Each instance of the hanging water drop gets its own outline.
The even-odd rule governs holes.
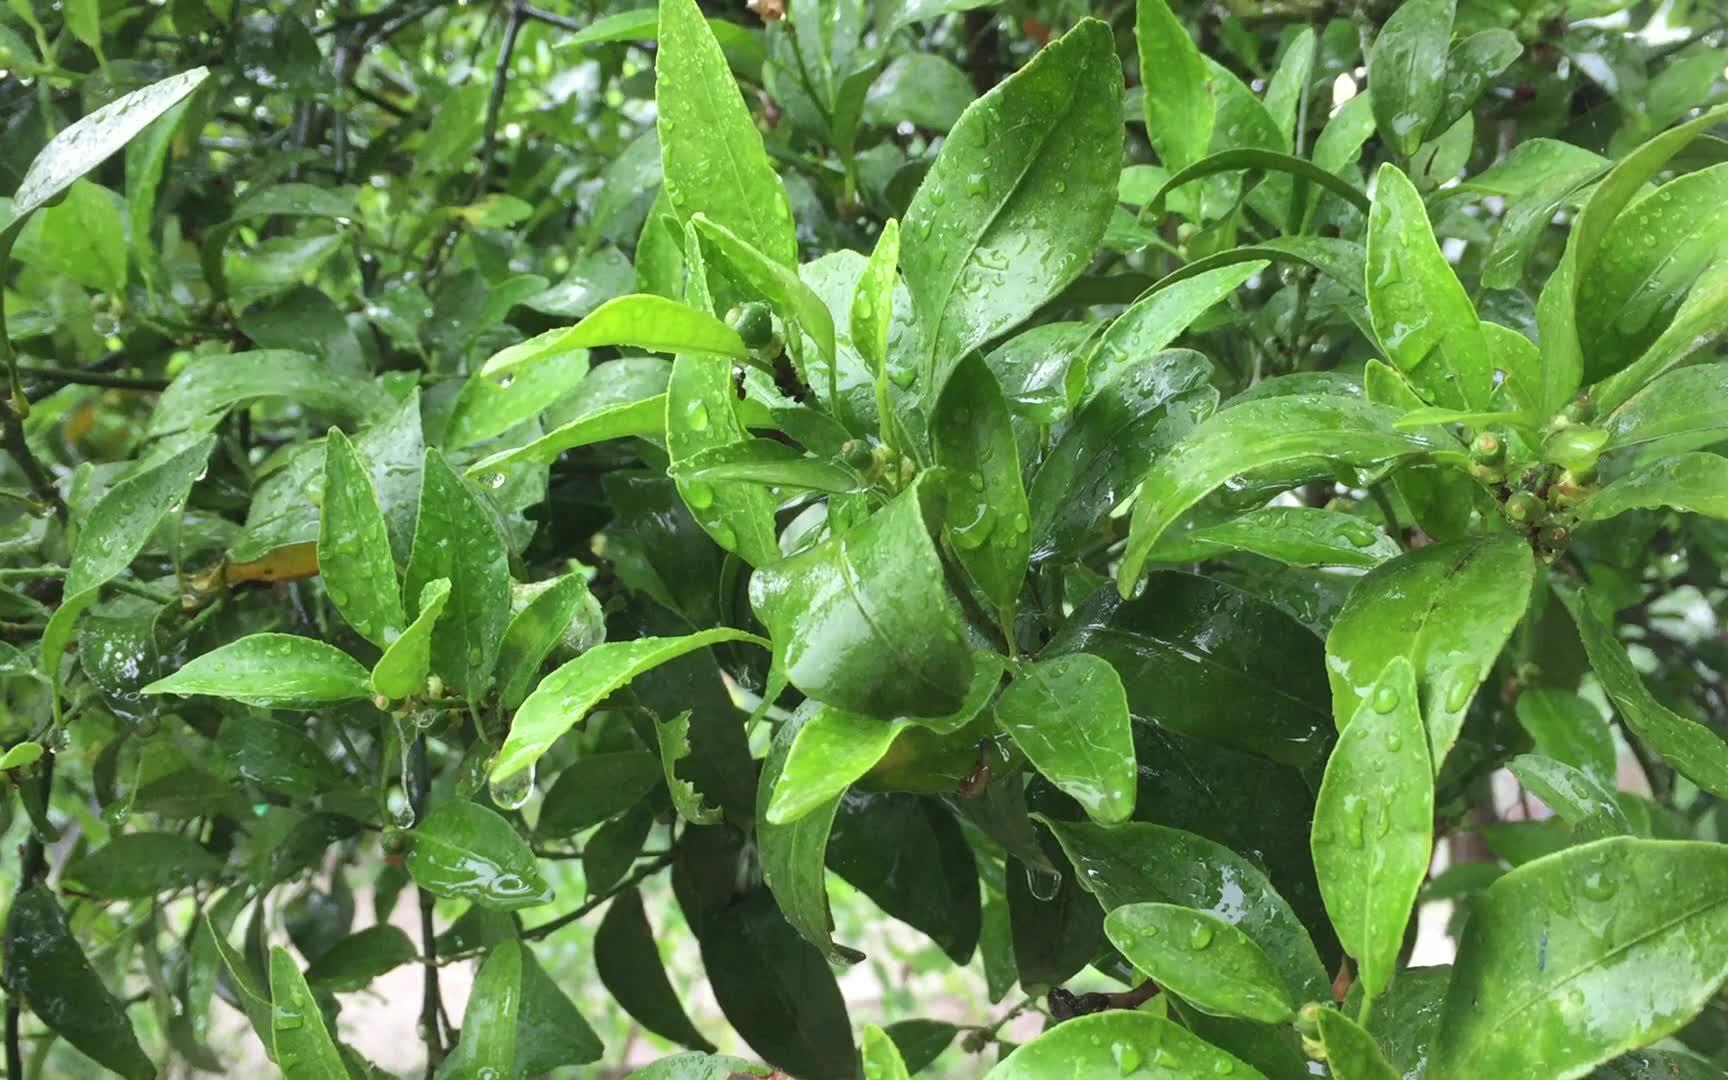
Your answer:
[[[1214,936],[1213,927],[1204,921],[1195,923],[1191,930],[1188,943],[1193,950],[1201,950],[1207,948],[1213,940]]]
[[[1061,872],[1028,866],[1025,868],[1028,890],[1036,899],[1047,902],[1055,899],[1062,882]]]
[[[533,793],[535,778],[535,766],[531,763],[527,768],[518,771],[502,779],[490,779],[488,786],[489,794],[493,802],[501,809],[508,811],[517,810],[527,802]]]

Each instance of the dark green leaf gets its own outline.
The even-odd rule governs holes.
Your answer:
[[[318,541],[318,569],[333,604],[353,628],[382,648],[396,642],[406,627],[386,523],[368,475],[351,442],[339,429],[331,428],[325,444],[323,498]]]
[[[667,976],[652,929],[647,920],[639,891],[633,888],[619,893],[611,902],[594,939],[594,960],[602,983],[625,1012],[650,1031],[674,1043],[711,1052],[713,1046],[695,1030]]]
[[[500,644],[495,672],[500,705],[506,709],[516,710],[528,695],[548,656],[574,633],[589,641],[596,633],[603,636],[604,627],[597,599],[590,593],[586,579],[581,573],[570,573],[545,584],[512,618]]]
[[[1617,776],[1617,752],[1611,727],[1596,706],[1574,694],[1554,689],[1530,688],[1519,694],[1516,704],[1516,715],[1521,725],[1529,732],[1541,754],[1591,775],[1605,783],[1613,783]]]
[[[463,1018],[461,1037],[442,1074],[453,1077],[504,1077],[516,1075],[516,1041],[523,1004],[523,949],[516,940],[504,940],[491,949],[476,974]]]
[[[528,1076],[538,1076],[560,1067],[590,1064],[601,1058],[605,1049],[586,1020],[565,992],[538,961],[532,951],[524,946],[521,955],[521,1007],[515,1035],[515,1067]]]
[[[910,1073],[894,1040],[882,1029],[873,1024],[867,1024],[864,1029],[861,1044],[862,1063],[865,1080],[910,1080]]]
[[[1479,31],[1459,41],[1451,47],[1446,63],[1445,84],[1439,108],[1423,137],[1437,140],[1467,114],[1496,77],[1518,59],[1524,49],[1516,34],[1502,27]]]
[[[635,804],[663,781],[662,765],[655,755],[637,750],[583,756],[561,772],[545,797],[535,830],[543,836],[569,836],[598,824]]]
[[[123,1007],[111,994],[85,956],[51,891],[41,883],[17,893],[7,917],[4,943],[10,994],[16,994],[37,1018],[82,1053],[129,1080],[153,1080],[157,1072],[141,1047]]]
[[[1108,824],[1123,821],[1133,813],[1136,772],[1127,700],[1121,679],[1108,661],[1090,653],[1073,653],[1020,666],[996,704],[997,717],[1036,768],[1054,784],[1077,800],[1095,820]]]
[[[318,956],[305,972],[309,984],[334,992],[352,992],[364,989],[377,977],[418,958],[417,948],[403,930],[393,925],[381,924],[358,931],[337,942]]]
[[[1064,1021],[1019,1048],[986,1074],[986,1080],[1043,1080],[1056,1075],[1143,1076],[1150,1080],[1190,1080],[1197,1077],[1227,1075],[1245,1080],[1266,1080],[1262,1074],[1239,1059],[1207,1043],[1174,1022],[1142,1012],[1111,1010]]]
[[[427,585],[438,578],[449,579],[451,587],[445,612],[432,628],[431,668],[457,691],[475,699],[483,693],[497,658],[499,645],[510,618],[510,579],[507,547],[482,496],[456,472],[436,449],[427,449],[412,552],[404,580],[404,596],[423,601]]]
[[[1657,460],[1635,468],[1607,484],[1576,507],[1579,521],[1600,521],[1631,510],[1666,508],[1718,518],[1728,518],[1728,458],[1713,453],[1691,452]]]
[[[1116,907],[1105,919],[1105,929],[1111,941],[1136,968],[1164,988],[1208,1013],[1281,1024],[1294,1017],[1294,1005],[1278,971],[1256,941],[1226,920],[1210,912],[1149,901]]]
[[[66,868],[65,875],[84,892],[105,899],[128,899],[145,898],[184,888],[198,881],[215,876],[223,868],[223,860],[210,852],[189,836],[163,832],[140,832],[117,835],[106,844],[73,860]]]
[[[1380,29],[1367,58],[1374,114],[1382,139],[1403,158],[1414,154],[1441,114],[1447,95],[1448,44],[1451,36],[1454,11],[1454,0],[1411,0],[1398,6]]]
[[[933,800],[906,794],[874,795],[855,790],[842,798],[828,843],[828,867],[869,897],[883,912],[927,934],[957,965],[969,962],[982,928],[977,863],[971,848],[952,815]]]
[[[160,397],[145,434],[158,437],[188,430],[207,431],[213,428],[229,410],[268,398],[289,398],[303,406],[340,417],[356,420],[377,419],[396,405],[374,381],[335,370],[325,362],[306,353],[282,350],[261,350],[200,358],[184,368]]]

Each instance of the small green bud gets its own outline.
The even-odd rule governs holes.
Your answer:
[[[402,855],[407,853],[413,845],[413,837],[410,832],[396,828],[387,828],[382,831],[380,842],[384,853],[391,855]]]
[[[1541,500],[1531,492],[1519,491],[1510,496],[1504,504],[1507,517],[1515,523],[1527,525],[1538,523],[1544,515],[1545,508]]]
[[[1581,392],[1561,410],[1561,416],[1574,423],[1586,424],[1593,420],[1596,414],[1596,407],[1594,401],[1587,392]]]
[[[1556,525],[1551,525],[1542,529],[1538,537],[1539,541],[1543,547],[1551,551],[1558,551],[1564,548],[1569,540],[1569,532],[1564,526]]]
[[[865,439],[853,439],[845,441],[840,449],[840,457],[847,466],[861,473],[869,471],[876,462],[876,457],[870,444]]]
[[[1552,492],[1552,500],[1557,507],[1574,507],[1594,492],[1594,469],[1582,474],[1569,470],[1561,473]]]
[[[1324,1006],[1318,1002],[1311,1001],[1302,1005],[1298,1011],[1294,1022],[1296,1030],[1306,1038],[1318,1038],[1320,1033],[1320,1014]]]
[[[436,700],[443,697],[445,689],[444,682],[440,676],[433,674],[426,679],[426,694],[429,699]]]
[[[772,313],[768,305],[761,302],[748,302],[736,306],[727,312],[726,321],[741,337],[748,348],[756,350],[768,345],[773,335]]]
[[[372,698],[372,702],[379,711],[389,711],[391,702],[389,698],[382,694],[375,694]]]
[[[1470,452],[1473,461],[1485,465],[1499,464],[1506,459],[1506,443],[1497,435],[1491,432],[1482,432],[1476,436],[1471,445]]]

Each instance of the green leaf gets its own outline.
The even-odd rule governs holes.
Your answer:
[[[370,681],[372,690],[388,699],[397,700],[423,693],[432,667],[432,634],[445,609],[451,590],[451,584],[448,578],[437,578],[426,583],[419,596],[418,615],[406,630],[390,642],[371,672]]]
[[[1263,1074],[1232,1055],[1209,1044],[1174,1022],[1140,1011],[1108,1010],[1063,1021],[1015,1050],[985,1075],[985,1080],[1045,1080],[1058,1075],[1091,1076],[1133,1075],[1151,1080],[1183,1080],[1220,1075],[1247,1080],[1266,1080]]]
[[[494,476],[500,468],[521,462],[548,463],[556,460],[563,451],[611,439],[637,436],[658,439],[665,436],[668,380],[675,369],[660,357],[629,356],[597,365],[588,370],[568,400],[575,408],[554,408],[549,419],[557,425],[551,431],[520,446],[501,449],[467,468],[469,476]],[[702,371],[717,372],[730,383],[724,366],[700,358],[694,361]]]
[[[1614,791],[1589,774],[1556,760],[1538,755],[1519,754],[1506,765],[1523,787],[1539,798],[1562,819],[1573,826],[1580,839],[1597,839],[1605,836],[1635,834],[1636,830],[1616,800]]]
[[[1082,408],[1149,356],[1166,347],[1194,322],[1249,278],[1267,268],[1263,260],[1211,270],[1140,298],[1110,324],[1081,363],[1070,368],[1067,379],[1069,395]]]
[[[1203,157],[1211,142],[1216,111],[1204,59],[1189,34],[1187,27],[1173,14],[1166,0],[1137,0],[1135,26],[1141,77],[1145,85],[1143,104],[1147,134],[1162,163],[1172,171],[1183,168]]]
[[[1215,525],[1199,525],[1180,531],[1166,532],[1146,557],[1149,563],[1188,563],[1219,557],[1234,551],[1244,551],[1293,566],[1342,566],[1370,568],[1398,555],[1401,549],[1384,531],[1353,515],[1309,507],[1270,507],[1251,511]]]
[[[1560,591],[1560,596],[1578,629],[1593,668],[1607,696],[1623,720],[1641,742],[1661,755],[1672,767],[1700,787],[1719,796],[1728,797],[1728,744],[1706,725],[1682,716],[1663,705],[1645,685],[1624,645],[1616,638],[1612,625],[1599,615],[1588,592]]]
[[[243,723],[224,723],[218,737],[218,746],[240,777],[267,790],[308,798],[333,790],[344,781],[345,775],[304,730],[302,725],[271,718],[261,718]]]
[[[1021,665],[996,704],[997,719],[1044,777],[1076,799],[1095,821],[1110,823],[1126,820],[1134,809],[1136,770],[1127,701],[1120,678],[1108,661],[1087,653],[1077,653]]]
[[[771,167],[761,137],[715,37],[695,0],[661,0],[655,90],[665,191],[679,219],[687,222],[702,212],[781,266],[794,267],[797,259],[797,241],[785,188]]]
[[[293,957],[282,947],[272,947],[269,952],[269,985],[271,1000],[271,1042],[275,1058],[286,1080],[343,1080],[348,1074],[337,1046],[326,1026],[321,1010]]]
[[[381,647],[388,647],[402,635],[405,623],[386,523],[367,472],[346,435],[332,427],[325,443],[323,496],[318,543],[318,569],[333,604],[355,630]]]
[[[910,1074],[898,1048],[887,1032],[873,1024],[867,1024],[864,1029],[861,1044],[864,1080],[910,1080]]]
[[[17,262],[48,273],[64,275],[84,287],[113,294],[125,291],[127,262],[123,207],[114,193],[87,180],[77,180],[58,202],[48,207],[22,227],[13,255]]]
[[[1688,1053],[1676,1051],[1634,1051],[1602,1066],[1590,1075],[1596,1080],[1720,1080],[1720,1068]]]
[[[543,836],[569,836],[598,824],[633,805],[664,781],[663,766],[656,755],[638,749],[583,756],[563,770],[545,797],[535,829]]]
[[[1457,409],[1491,410],[1493,364],[1473,305],[1435,240],[1420,196],[1403,172],[1388,164],[1377,173],[1374,203],[1369,215],[1367,250],[1368,300],[1374,327],[1394,366],[1403,372],[1430,404]]]
[[[550,902],[554,893],[542,876],[530,848],[502,816],[474,803],[458,799],[439,804],[413,831],[413,847],[405,862],[417,885],[438,896],[468,900],[487,910],[513,911]]]
[[[1516,34],[1509,30],[1497,27],[1476,32],[1452,45],[1447,59],[1445,84],[1438,112],[1426,130],[1425,139],[1438,139],[1467,114],[1497,76],[1519,58],[1524,50]]]
[[[1407,553],[1372,570],[1357,583],[1328,635],[1326,667],[1332,689],[1334,718],[1341,731],[1371,695],[1371,689],[1394,656],[1408,659],[1416,672],[1433,764],[1438,767],[1454,744],[1470,704],[1526,608],[1536,567],[1529,546],[1520,535],[1507,533],[1492,537],[1436,544]]]
[[[11,225],[15,225],[35,210],[47,203],[130,141],[153,121],[193,92],[210,75],[206,68],[198,67],[162,80],[121,97],[58,132],[35,157],[13,197]]]
[[[546,660],[561,643],[569,641],[573,634],[588,642],[604,635],[604,625],[599,603],[589,590],[587,580],[581,573],[573,572],[546,583],[513,616],[500,643],[495,673],[499,702],[504,709],[515,710],[529,694]]]
[[[453,1077],[506,1077],[516,1075],[518,1026],[523,1009],[523,983],[524,951],[518,941],[507,939],[494,946],[480,966],[475,978],[464,1014],[460,1040],[441,1074]]]
[[[743,286],[764,298],[779,311],[782,317],[794,322],[814,340],[825,362],[831,367],[835,361],[835,334],[833,317],[826,305],[799,277],[793,268],[777,260],[706,214],[698,212],[690,220],[702,243],[719,257],[721,263]]]
[[[10,993],[23,1002],[38,1019],[83,1054],[128,1080],[153,1080],[157,1071],[142,1049],[123,1006],[115,999],[92,967],[48,886],[38,883],[19,892],[10,905],[3,939]]]
[[[957,965],[969,963],[982,929],[977,857],[953,812],[930,799],[907,793],[870,793],[856,791],[843,798],[828,844],[828,867],[870,899],[886,915],[925,933]],[[968,747],[974,766],[984,752],[975,741]],[[996,753],[992,760],[1001,766],[1004,757]]]
[[[515,1035],[515,1069],[531,1077],[546,1074],[560,1067],[593,1063],[602,1057],[605,1047],[571,999],[538,961],[531,950],[524,946],[521,952],[521,1007]]]
[[[1454,0],[1411,0],[1398,6],[1382,26],[1367,56],[1368,74],[1374,114],[1382,140],[1401,157],[1411,157],[1434,127],[1447,97],[1448,50],[1454,15]]]
[[[1302,263],[1319,271],[1356,296],[1365,299],[1365,249],[1357,242],[1335,238],[1314,236],[1271,237],[1254,244],[1244,245],[1191,261],[1161,278],[1146,291],[1148,295],[1159,293],[1172,286],[1221,268],[1247,262],[1282,261]]]
[[[997,611],[1003,627],[1011,626],[1031,547],[1029,508],[1008,408],[1000,384],[980,354],[961,359],[941,394],[932,418],[932,448],[936,464],[952,470],[956,479],[947,492],[948,508],[946,536],[963,567]]]
[[[1333,736],[1320,642],[1297,621],[1257,597],[1229,585],[1187,574],[1162,571],[1149,579],[1144,597],[1125,602],[1111,589],[1099,589],[1081,603],[1044,649],[1043,656],[1083,652],[1107,659],[1122,679],[1132,717],[1165,729],[1237,748],[1270,760],[1298,766],[1319,765]]]
[[[1128,542],[1116,575],[1119,589],[1128,596],[1141,575],[1148,553],[1173,522],[1207,495],[1241,474],[1275,465],[1315,463],[1316,474],[1327,470],[1317,462],[1331,461],[1366,469],[1428,456],[1451,448],[1442,436],[1425,432],[1398,432],[1394,427],[1399,410],[1341,396],[1294,394],[1247,401],[1214,415],[1156,463],[1141,482]]]
[[[1337,1009],[1323,1008],[1319,1013],[1320,1040],[1326,1051],[1327,1064],[1335,1080],[1402,1080],[1401,1074],[1387,1061],[1373,1037],[1356,1022]]]
[[[146,430],[146,437],[159,437],[187,430],[210,431],[229,410],[268,398],[288,398],[305,407],[356,421],[377,419],[397,404],[373,381],[333,369],[324,361],[305,353],[281,350],[262,350],[206,357],[186,365],[159,399]]]
[[[639,890],[632,888],[620,892],[610,903],[596,933],[593,946],[595,966],[602,984],[621,1008],[644,1028],[671,1042],[704,1051],[714,1048],[691,1024],[679,995],[670,984],[652,929],[647,920]]]
[[[969,107],[954,126],[903,218],[901,267],[925,340],[918,368],[925,400],[933,402],[963,354],[1015,325],[1080,274],[1095,252],[1115,204],[1122,142],[1120,65],[1107,24],[1085,19]]]
[[[692,825],[713,825],[723,820],[720,808],[706,805],[702,795],[690,780],[679,778],[676,769],[677,762],[689,757],[692,752],[689,736],[691,710],[686,710],[656,722],[656,732],[665,782],[675,810],[681,818]]]
[[[696,650],[726,641],[745,641],[767,647],[768,643],[755,635],[723,626],[680,637],[648,637],[599,645],[563,665],[543,679],[515,713],[509,733],[490,770],[491,781],[498,784],[533,765],[558,738],[582,720],[595,705],[645,671]]]
[[[476,374],[465,380],[451,413],[445,433],[445,445],[452,448],[462,448],[491,439],[534,417],[578,388],[588,373],[588,350],[566,346],[567,332],[551,331],[532,340],[540,346],[531,353],[520,353],[500,375]]]
[[[1509,200],[1498,231],[1484,259],[1481,274],[1482,283],[1489,288],[1512,288],[1519,285],[1531,254],[1561,209],[1586,197],[1586,187],[1608,171],[1609,162],[1593,155],[1588,159],[1564,159],[1552,164],[1542,162],[1547,168],[1528,189],[1516,192]]]
[[[1676,441],[1714,443],[1728,437],[1728,364],[1701,364],[1664,373],[1616,408],[1600,425],[1611,435],[1606,450],[1641,445],[1659,440],[1681,437]]]
[[[1329,759],[1317,798],[1311,844],[1316,872],[1329,915],[1347,952],[1356,958],[1366,996],[1378,996],[1390,982],[1416,895],[1427,874],[1432,848],[1435,785],[1419,705],[1415,670],[1406,656],[1394,656],[1385,666],[1364,703],[1354,711]]]
[[[416,960],[418,955],[415,945],[401,928],[387,923],[361,929],[337,942],[313,959],[305,974],[309,984],[331,992],[354,992],[365,989],[379,976]]]
[[[667,472],[685,485],[742,482],[763,486],[782,487],[842,495],[860,492],[867,488],[865,481],[850,469],[833,461],[807,455],[801,450],[774,439],[749,438],[723,446],[710,447],[674,464]]]
[[[262,965],[267,962],[261,948],[256,955],[257,964],[254,963],[249,941],[246,954],[234,948],[227,937],[227,927],[218,927],[207,911],[202,924],[222,963],[227,983],[263,1046],[266,1056],[275,1062],[275,1049],[271,1031],[271,989],[268,982],[268,974]],[[255,914],[252,926],[261,926]]]
[[[188,661],[177,671],[142,688],[145,694],[209,695],[263,707],[305,710],[370,697],[368,671],[342,650],[319,640],[289,634],[263,633],[246,636]]]
[[[1611,728],[1597,707],[1577,695],[1563,691],[1537,687],[1527,689],[1519,694],[1516,704],[1517,719],[1531,736],[1540,754],[1584,772],[1606,784],[1613,784],[1617,777],[1617,753]]]
[[[1577,285],[1576,323],[1580,341],[1590,343],[1585,353],[1584,382],[1596,382],[1635,361],[1666,329],[1699,274],[1718,258],[1728,239],[1728,165],[1719,165],[1674,179],[1628,205],[1617,218],[1618,226],[1606,234],[1594,260],[1580,273]]]
[[[1158,902],[1212,912],[1249,937],[1267,954],[1292,1000],[1312,1000],[1330,992],[1331,980],[1298,916],[1255,864],[1221,844],[1183,830],[1137,821],[1114,827],[1041,819],[1056,837],[1076,871],[1076,877],[1109,911],[1127,904]]]
[[[942,716],[960,709],[973,679],[973,658],[963,638],[959,613],[947,591],[940,560],[930,534],[933,520],[940,520],[939,496],[927,474],[863,523],[791,557],[758,569],[750,583],[751,606],[771,632],[777,662],[795,687],[814,699],[840,708],[876,716]]]
[[[745,358],[747,351],[735,332],[711,314],[653,294],[632,294],[611,299],[573,327],[551,331],[500,352],[488,359],[478,375],[501,383],[507,377],[522,377],[528,368],[549,363],[571,366],[570,357],[583,350],[606,346],[631,346],[662,353],[688,353],[714,358]],[[586,356],[580,360],[586,371]]]
[[[674,466],[703,452],[742,441],[750,435],[740,417],[731,367],[713,364],[696,355],[682,352],[674,362],[663,417],[668,455]],[[781,553],[776,539],[774,495],[753,485],[698,482],[679,482],[678,494],[704,532],[718,544],[756,567],[778,559]],[[686,227],[685,252],[689,268],[685,283],[685,298],[707,315],[714,305],[709,291],[707,264],[691,227]]]
[[[1369,197],[1358,187],[1335,173],[1319,167],[1307,160],[1274,150],[1249,146],[1244,146],[1219,151],[1193,163],[1172,174],[1151,197],[1148,208],[1154,214],[1160,213],[1171,191],[1199,179],[1224,173],[1246,171],[1282,173],[1302,181],[1311,182],[1329,190],[1365,213],[1370,209]]]
[[[1169,904],[1149,902],[1117,906],[1105,919],[1105,929],[1111,941],[1137,969],[1160,985],[1208,1014],[1239,1017],[1266,1023],[1285,1023],[1294,1016],[1294,1006],[1279,973],[1263,950],[1246,934],[1214,913]]]
[[[897,219],[890,218],[884,224],[864,270],[858,278],[849,309],[849,327],[853,344],[873,374],[874,395],[880,428],[885,441],[890,438],[892,409],[890,403],[888,356],[893,310],[893,293],[898,280],[897,268],[900,249],[900,231]]]
[[[1697,1013],[1728,973],[1728,849],[1719,844],[1613,838],[1578,846],[1518,867],[1491,884],[1472,903],[1426,1076],[1431,1080],[1522,1075],[1584,1076],[1592,1066],[1676,1031]]]
[[[820,707],[801,724],[773,789],[773,798],[765,804],[764,821],[776,825],[789,824],[824,806],[883,760],[902,733],[913,726],[944,735],[961,731],[980,713],[999,687],[1005,664],[999,653],[977,652],[973,681],[964,703],[956,712],[941,718],[902,717],[888,721],[827,706]]]
[[[1642,387],[1712,343],[1728,331],[1728,260],[1722,260],[1706,270],[1693,286],[1665,331],[1640,358],[1593,389],[1592,394],[1600,412],[1611,412],[1617,409]]]
[[[442,577],[452,582],[446,612],[432,627],[431,666],[458,692],[478,699],[494,669],[500,641],[510,619],[510,578],[507,547],[482,496],[451,467],[440,451],[426,450],[413,547],[404,580],[404,596],[422,598],[429,583]]]
[[[161,522],[184,503],[194,483],[202,476],[216,439],[206,436],[149,468],[131,474],[108,489],[82,522],[64,585],[64,596],[72,598],[95,589],[122,573],[143,549]]]
[[[841,795],[837,794],[790,824],[775,824],[763,816],[757,823],[756,833],[764,880],[786,920],[832,964],[851,964],[863,958],[863,954],[835,943],[826,885],[825,862],[830,833]],[[792,744],[808,720],[825,710],[809,704],[778,729],[761,769],[756,806],[765,808],[781,778]]]
[[[223,867],[223,860],[207,850],[190,836],[163,832],[140,832],[117,835],[105,845],[82,855],[68,864],[65,873],[68,880],[78,883],[83,892],[103,899],[139,899],[185,888],[198,881],[214,877]]]
[[[1718,518],[1728,518],[1728,458],[1713,453],[1691,452],[1660,459],[1637,467],[1609,483],[1577,506],[1577,519],[1585,522],[1604,520],[1634,509],[1668,508]]]

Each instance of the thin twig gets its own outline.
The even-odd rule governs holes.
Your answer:
[[[417,886],[421,928],[421,950],[424,966],[423,1000],[420,1020],[421,1036],[429,1049],[424,1078],[431,1080],[444,1056],[444,1045],[440,1028],[441,1000],[435,928],[433,918],[434,896],[422,887]],[[416,821],[424,820],[430,783],[430,771],[424,737],[417,737],[410,752],[414,779],[414,790],[409,794]]]
[[[6,981],[9,990],[6,996],[4,1033],[7,1076],[22,1079],[25,1075],[21,1042],[21,1003],[16,989],[19,984],[14,972],[8,971]],[[14,902],[46,875],[47,865],[43,842],[32,826],[21,849],[20,873]],[[40,760],[40,778],[43,813],[47,812],[51,797],[55,758],[52,751],[47,751]]]
[[[673,854],[669,852],[638,868],[630,875],[607,892],[590,898],[571,912],[523,931],[522,940],[539,940],[580,919],[608,901],[621,892],[638,884],[672,864]]]
[[[64,385],[85,385],[118,389],[160,392],[166,389],[170,381],[165,379],[116,375],[98,371],[19,365],[17,370],[21,376],[46,382]]]
[[[527,4],[517,5],[517,10],[523,17],[546,23],[550,25],[575,32],[585,29],[584,25],[573,19]]]

